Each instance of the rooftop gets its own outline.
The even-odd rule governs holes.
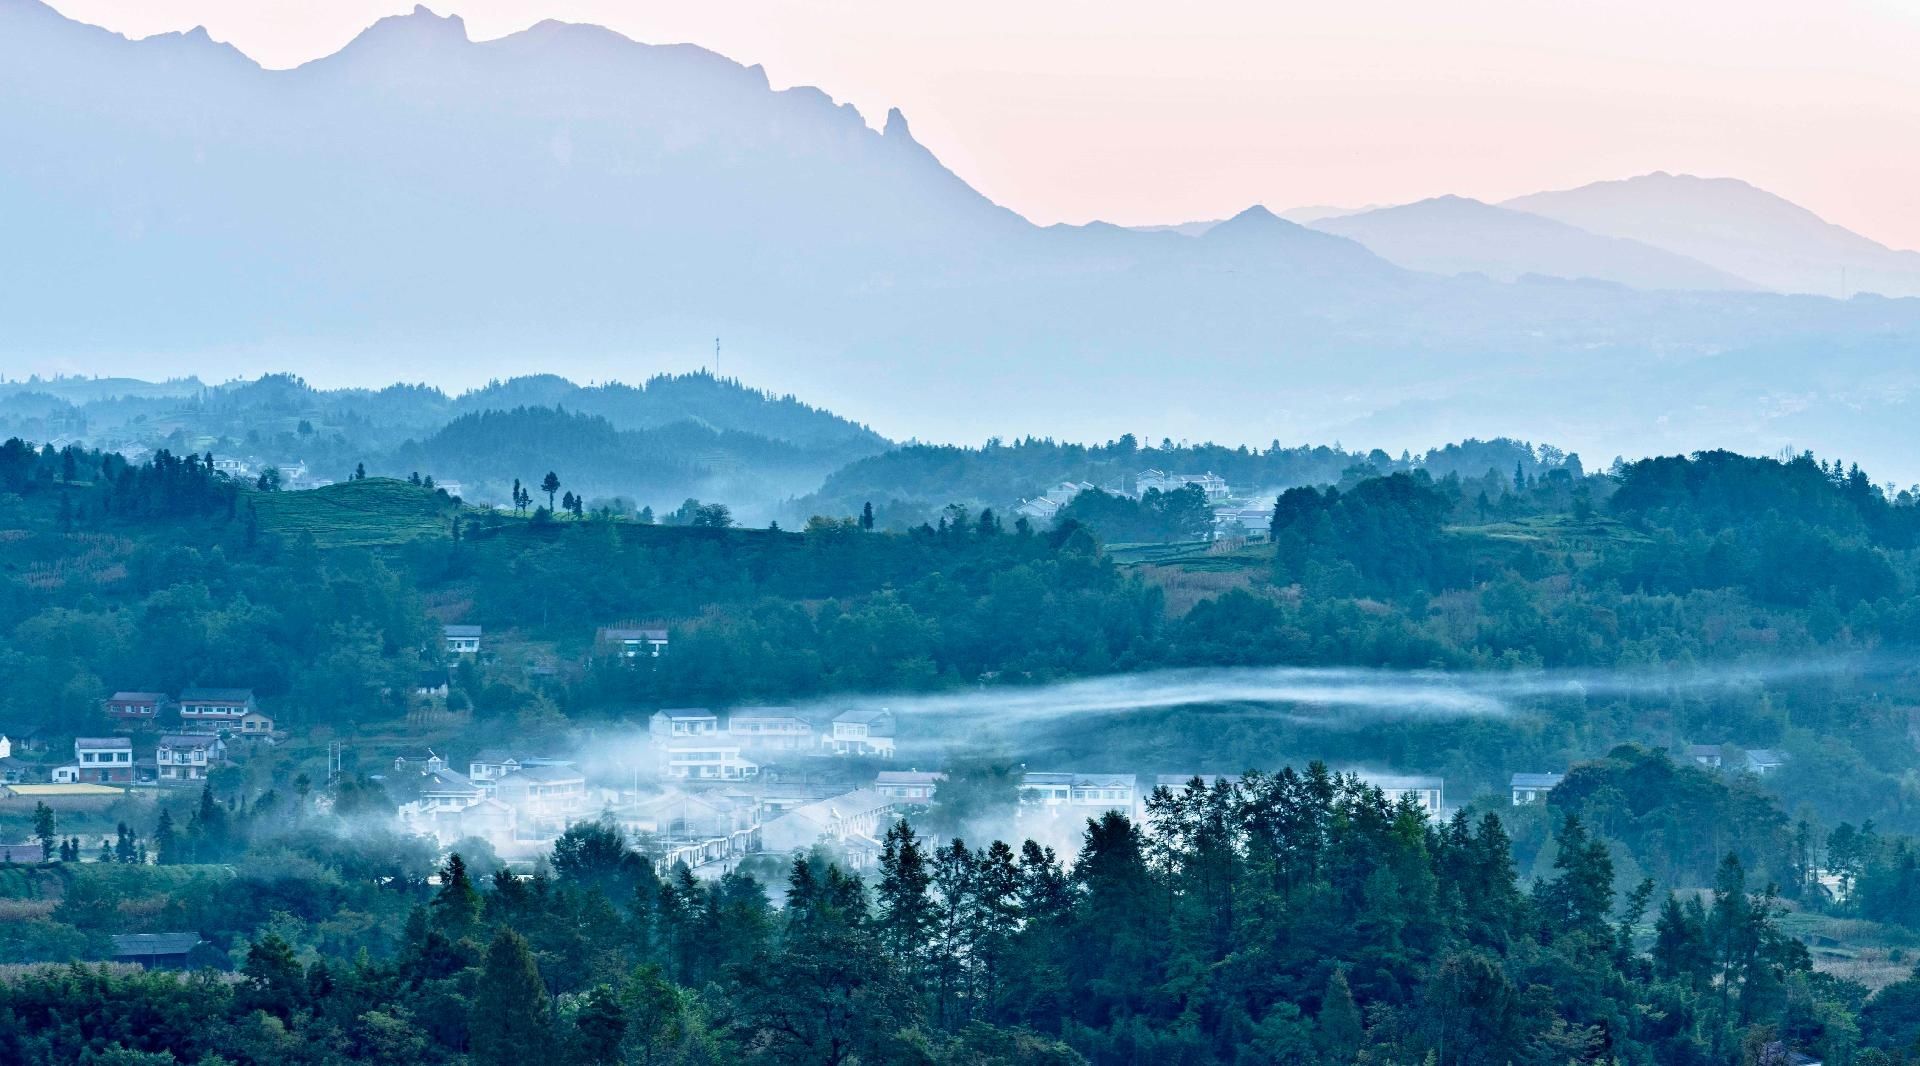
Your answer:
[[[182,702],[246,702],[254,699],[254,691],[249,688],[207,688],[193,687],[182,690],[181,697]]]
[[[898,771],[881,771],[876,776],[875,785],[931,785],[946,780],[946,774],[938,772]]]
[[[168,734],[160,736],[156,745],[161,748],[194,747],[208,747],[217,742],[217,738],[213,736],[204,734],[196,735],[174,734]]]
[[[520,770],[501,779],[502,783],[519,779],[539,783],[548,783],[568,781],[584,781],[584,775],[576,768],[569,764],[541,764],[523,766]]]
[[[1432,776],[1360,775],[1361,784],[1389,793],[1394,792],[1438,789],[1443,787],[1444,779]]]
[[[132,748],[131,739],[124,737],[77,737],[74,746],[79,747],[98,749],[113,749]]]
[[[478,625],[463,625],[447,625],[443,626],[444,635],[449,638],[466,637],[476,638],[483,635],[483,628]]]
[[[642,640],[667,640],[668,630],[663,626],[643,626],[641,627],[605,627],[600,630],[602,639],[609,641]]]
[[[112,935],[113,953],[116,958],[132,958],[171,955],[186,955],[201,943],[201,937],[196,932],[174,932],[170,933],[141,933]]]
[[[1554,788],[1563,778],[1564,774],[1549,772],[1540,773],[1530,772],[1516,772],[1511,777],[1510,788]]]
[[[22,797],[48,797],[111,796],[125,794],[126,788],[106,785],[77,783],[65,784],[22,784],[0,784],[0,792]]]
[[[166,701],[167,697],[164,693],[141,691],[120,691],[114,693],[110,698],[110,702],[147,703]]]

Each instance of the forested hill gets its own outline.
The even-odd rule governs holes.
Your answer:
[[[830,476],[817,493],[797,501],[787,509],[794,516],[852,513],[871,501],[882,520],[914,525],[953,502],[1003,511],[1023,499],[1045,494],[1064,480],[1101,485],[1129,481],[1143,469],[1154,468],[1185,474],[1213,473],[1225,479],[1238,497],[1255,506],[1270,504],[1274,495],[1290,486],[1327,484],[1402,471],[1423,470],[1433,477],[1478,477],[1491,471],[1535,477],[1561,466],[1580,474],[1580,460],[1552,447],[1502,438],[1489,441],[1470,439],[1416,456],[1403,452],[1398,458],[1380,449],[1362,452],[1335,446],[1284,446],[1276,441],[1265,449],[1161,440],[1159,445],[1143,444],[1130,434],[1104,444],[1086,445],[1029,437],[1008,444],[994,440],[980,448],[912,443],[856,462]]]
[[[432,471],[439,479],[457,478],[470,499],[507,500],[511,480],[538,481],[548,469],[563,471],[570,488],[595,500],[623,497],[639,505],[674,505],[689,497],[733,501],[744,518],[767,516],[769,501],[792,495],[799,487],[816,484],[831,471],[868,453],[875,445],[864,437],[817,435],[807,445],[682,419],[642,429],[620,429],[607,417],[552,407],[516,407],[461,415],[427,438],[407,442],[369,464],[370,469],[390,471]]]
[[[421,474],[462,481],[471,496],[504,502],[512,479],[539,479],[547,470],[576,471],[581,486],[600,496],[623,496],[656,506],[674,506],[689,495],[723,495],[748,514],[812,489],[833,469],[887,448],[887,441],[863,426],[807,404],[704,373],[657,376],[641,384],[579,385],[551,375],[514,378],[457,396],[426,385],[398,384],[381,389],[319,389],[288,373],[208,387],[196,381],[154,384],[129,380],[55,379],[0,383],[0,434],[142,454],[158,449],[241,459],[252,469],[305,467],[315,480],[342,480],[362,464],[373,474]],[[457,420],[497,413],[506,416],[484,423],[504,439],[487,440]],[[598,426],[552,413],[596,415]],[[617,443],[610,434],[640,433]],[[614,457],[624,450],[630,457],[625,467]],[[549,418],[526,412],[546,408]],[[534,448],[534,435],[549,434]]]

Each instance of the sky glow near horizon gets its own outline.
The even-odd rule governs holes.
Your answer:
[[[863,0],[549,0],[438,0],[431,9],[462,16],[473,39],[494,39],[547,18],[600,24],[647,43],[689,42],[766,69],[773,86],[813,85],[858,108],[872,125],[899,106],[919,139],[972,186],[1037,222],[1167,223],[1228,216],[1247,206],[1396,203],[1449,193],[1489,200],[1660,170],[1742,178],[1892,247],[1920,248],[1920,39],[1920,7],[1887,0],[1840,0],[1827,4],[1626,1],[1606,6],[1472,0],[1446,5],[1387,0],[1363,7],[1227,0],[1185,6],[1129,0],[986,1],[957,8]],[[378,18],[411,10],[407,0],[53,0],[63,14],[135,37],[202,26],[267,66],[288,67],[333,52]]]

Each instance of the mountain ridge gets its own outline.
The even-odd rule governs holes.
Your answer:
[[[325,371],[330,385],[406,377],[466,388],[537,365],[583,379],[627,378],[695,363],[723,335],[730,368],[774,389],[866,415],[884,435],[941,441],[1038,432],[1099,440],[1130,432],[1248,441],[1362,436],[1393,448],[1474,432],[1554,439],[1588,454],[1725,445],[1763,453],[1801,442],[1899,471],[1899,458],[1876,454],[1920,380],[1898,358],[1920,333],[1920,301],[1836,301],[1755,293],[1635,291],[1616,284],[1435,276],[1396,266],[1356,242],[1252,209],[1196,238],[1104,226],[1038,227],[970,186],[913,139],[906,115],[890,113],[879,130],[817,89],[770,90],[763,72],[692,46],[646,45],[603,30],[552,23],[480,43],[439,15],[398,16],[324,61],[270,71],[196,37],[134,42],[10,0],[0,10],[0,141],[17,149],[0,185],[15,230],[0,248],[0,360],[10,367],[235,377],[293,364]],[[1792,362],[1764,377],[1743,367],[1783,344],[1798,352],[1839,351],[1874,374],[1871,394]],[[1710,390],[1671,387],[1711,363]]]

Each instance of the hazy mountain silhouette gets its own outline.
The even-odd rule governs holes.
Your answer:
[[[1391,262],[1407,268],[1448,275],[1474,273],[1509,282],[1531,274],[1571,279],[1589,278],[1649,289],[1753,290],[1758,286],[1694,260],[1635,240],[1602,236],[1547,218],[1456,196],[1443,196],[1411,204],[1325,218],[1310,223],[1314,229],[1351,238]]]
[[[1920,296],[1920,252],[1895,250],[1825,220],[1805,208],[1742,181],[1729,178],[1705,178],[1661,172],[1623,180],[1599,182],[1566,191],[1536,193],[1504,202],[1501,206],[1550,218],[1599,234],[1635,240],[1688,257],[1775,290],[1833,296],[1861,292],[1893,296]]]
[[[1442,277],[1398,268],[1352,241],[1252,209],[1194,236],[1102,225],[1038,227],[978,194],[916,142],[897,111],[877,130],[815,88],[771,91],[764,73],[695,47],[640,45],[603,29],[549,22],[495,41],[470,43],[461,22],[422,11],[381,21],[336,54],[289,71],[268,71],[199,31],[136,41],[68,20],[33,0],[0,0],[0,205],[9,221],[0,259],[0,366],[223,378],[290,366],[325,382],[412,379],[463,387],[534,369],[605,380],[686,368],[724,334],[732,373],[871,423],[888,436],[971,440],[1030,432],[1097,440],[1123,431],[1224,440],[1334,440],[1419,448],[1469,432],[1550,438],[1593,453],[1723,445],[1766,451],[1790,441],[1869,459],[1908,418],[1903,400],[1920,382],[1903,357],[1920,331],[1920,302],[1837,301],[1738,293],[1646,291],[1589,282]],[[1705,374],[1713,387],[1683,392],[1672,381]]]

